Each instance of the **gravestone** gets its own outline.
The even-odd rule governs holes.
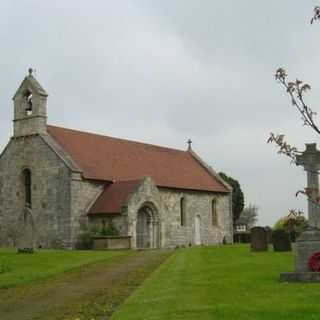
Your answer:
[[[267,240],[268,244],[271,244],[272,242],[272,229],[269,227],[265,227],[265,228],[267,235]]]
[[[20,216],[18,220],[18,232],[17,247],[17,251],[20,253],[32,253],[34,250],[35,234],[34,221],[31,209],[32,208],[26,207],[25,208]]]
[[[262,227],[255,227],[251,229],[251,251],[267,251],[268,249],[267,234],[266,230]]]
[[[296,240],[294,256],[295,254],[295,268],[294,272],[280,273],[280,281],[297,282],[320,282],[320,272],[311,272],[308,263],[309,258],[315,253],[320,251],[320,206],[310,197],[308,197],[308,218],[309,226]],[[311,193],[314,192],[318,195],[319,189],[319,182],[320,156],[320,152],[316,147],[316,143],[311,144],[306,144],[306,149],[302,154],[297,156],[297,165],[302,165],[307,173],[307,188]]]
[[[274,251],[278,252],[281,251],[291,251],[291,247],[290,234],[283,230],[274,230],[272,234],[272,242]]]

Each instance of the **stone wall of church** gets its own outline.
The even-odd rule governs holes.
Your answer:
[[[202,244],[209,245],[222,243],[224,236],[228,243],[232,243],[233,234],[230,195],[220,195],[212,193],[191,191],[182,191],[171,189],[161,188],[160,193],[165,209],[162,215],[162,219],[165,226],[163,235],[165,247],[186,246],[195,244],[195,219],[198,214],[200,217],[200,231]],[[215,198],[217,202],[217,212],[218,222],[216,226],[212,225],[212,200]],[[181,227],[180,202],[181,198],[185,198],[185,225]]]
[[[138,214],[139,210],[145,206],[147,206],[151,209],[153,214],[152,218],[152,222],[154,230],[152,239],[150,242],[150,247],[155,248],[164,247],[161,236],[163,233],[163,229],[164,225],[162,222],[162,214],[164,210],[163,204],[160,195],[159,190],[150,177],[142,178],[139,184],[129,197],[127,204],[127,209],[125,213],[127,215],[128,227],[128,235],[131,236],[131,240],[132,248],[137,248],[137,222]]]
[[[70,171],[63,162],[38,135],[33,135],[19,138],[12,139],[7,147],[0,157],[0,243],[1,246],[13,245],[17,242],[19,237],[18,230],[19,226],[18,222],[23,212],[25,204],[25,187],[22,172],[27,167],[31,172],[32,213],[35,224],[35,240],[37,246],[50,247],[70,247]]]
[[[77,236],[79,233],[82,223],[88,226],[88,218],[87,213],[89,209],[101,193],[104,188],[104,183],[97,182],[85,180],[83,180],[79,174],[73,174],[71,184],[71,227],[72,241],[73,247],[77,240]]]
[[[195,219],[197,215],[200,216],[200,227],[201,243],[205,245],[222,244],[224,237],[228,243],[232,243],[233,239],[233,231],[231,205],[231,198],[230,194],[224,195],[206,192],[190,191],[156,187],[151,178],[145,178],[137,190],[131,196],[128,202],[128,208],[127,212],[128,218],[128,233],[132,238],[132,247],[135,248],[136,244],[136,233],[137,215],[139,211],[144,205],[148,205],[154,212],[157,216],[155,222],[159,232],[159,238],[156,242],[162,247],[170,247],[195,245]],[[181,198],[185,198],[185,225],[181,227],[180,202]],[[216,198],[217,225],[212,225],[212,200]]]
[[[113,226],[116,228],[119,233],[119,236],[127,236],[128,234],[128,228],[127,215],[121,214],[113,214],[115,215],[107,214],[99,214],[95,215],[91,215],[89,218],[89,228],[91,228],[95,231],[101,232],[103,225],[108,225],[108,223],[112,222]]]
[[[0,157],[0,246],[14,245],[19,237],[17,230],[19,217],[22,215],[25,204],[25,188],[22,177],[22,171],[26,168],[30,169],[32,176],[32,211],[35,223],[35,232],[36,244],[45,247],[73,247],[80,229],[81,221],[87,223],[87,211],[100,194],[104,187],[103,183],[82,180],[80,173],[73,173],[39,135],[32,135],[13,139]],[[164,247],[187,246],[195,243],[195,216],[200,215],[201,242],[206,245],[221,243],[225,237],[228,242],[232,242],[232,224],[230,196],[204,192],[189,191],[161,188],[157,188],[151,178],[144,178],[134,192],[129,197],[127,208],[121,215],[114,217],[113,221],[121,235],[132,235],[132,243],[134,248],[136,243],[136,232],[137,214],[140,208],[146,204],[152,208],[155,214],[153,223],[157,229],[157,233],[153,242],[154,247]],[[212,225],[212,198],[217,198],[218,226]],[[185,207],[186,223],[182,227],[180,221],[180,201],[183,196],[185,200]]]

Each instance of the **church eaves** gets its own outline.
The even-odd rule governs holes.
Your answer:
[[[75,164],[80,168],[84,179],[114,182],[117,181],[136,180],[146,176],[151,177],[159,187],[194,190],[225,193],[231,192],[226,185],[222,183],[219,179],[209,172],[189,151],[184,151],[137,142],[100,135],[53,126],[48,126],[48,133],[63,149],[72,159]]]

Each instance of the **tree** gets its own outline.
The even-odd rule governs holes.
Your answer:
[[[274,226],[274,230],[284,230],[290,234],[291,235],[291,239],[293,240],[304,231],[307,226],[308,223],[306,218],[304,217],[303,212],[294,210],[290,210],[288,215],[284,217],[282,217],[276,222]]]
[[[315,119],[316,113],[307,104],[304,97],[307,92],[311,90],[311,86],[309,84],[297,79],[293,81],[289,81],[287,71],[283,68],[278,68],[275,74],[275,78],[285,89],[290,98],[292,106],[297,110],[300,115],[303,122],[303,125],[311,128],[318,134],[320,134],[320,128]],[[296,149],[297,148],[287,143],[283,134],[277,134],[271,133],[267,143],[274,143],[277,145],[279,154],[283,154],[289,157],[293,163],[297,164],[297,156],[302,153]],[[297,192],[296,195],[303,194],[307,197],[309,201],[318,205],[320,204],[320,197],[319,190],[315,189],[306,188]],[[314,14],[311,20],[311,24],[320,19],[320,7],[316,6],[314,9]]]
[[[238,181],[228,176],[225,173],[221,172],[219,174],[221,178],[225,181],[233,188],[232,197],[232,205],[233,221],[234,225],[235,223],[238,219],[244,207],[244,195],[241,189],[240,185]]]
[[[258,212],[258,207],[254,205],[250,204],[242,211],[238,220],[237,223],[240,224],[246,225],[248,229],[252,228],[256,223],[257,222]]]

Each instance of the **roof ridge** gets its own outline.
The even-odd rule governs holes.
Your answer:
[[[142,177],[138,179],[135,178],[131,179],[120,180],[116,180],[112,181],[112,182],[109,186],[113,185],[111,184],[119,183],[134,182],[138,183],[139,182],[142,180],[143,180],[144,177]]]
[[[177,152],[186,153],[188,153],[188,151],[175,148],[158,145],[150,143],[141,142],[134,140],[127,139],[115,137],[107,135],[85,131],[63,127],[58,126],[54,125],[49,125],[48,123],[48,127],[51,127],[75,132],[89,135],[98,136],[103,138],[107,138],[125,142],[128,142],[140,145],[144,145],[161,149],[169,150]]]
[[[152,178],[158,186],[182,189],[199,190],[214,192],[228,192],[228,189],[202,165],[192,155],[190,150],[186,151],[135,141],[118,138],[71,129],[53,126],[48,126],[48,133],[74,161],[82,171],[82,178],[89,180],[97,180],[113,182],[120,181],[114,185],[136,184],[134,181],[147,176]]]

